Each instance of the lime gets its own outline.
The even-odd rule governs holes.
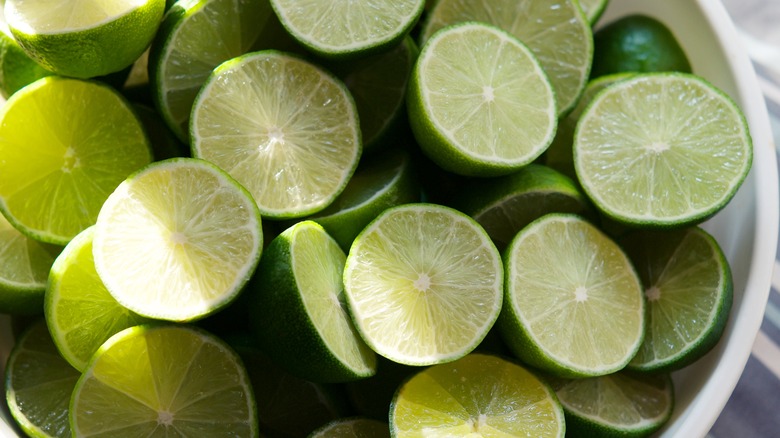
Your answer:
[[[364,229],[350,248],[343,277],[347,301],[357,328],[368,344],[379,354],[391,360],[408,365],[426,365],[456,360],[472,351],[484,338],[496,320],[502,304],[503,272],[500,255],[486,233],[473,219],[451,208],[432,204],[409,204],[387,209]]]
[[[69,365],[59,354],[50,336],[44,321],[40,319],[23,333],[11,351],[5,370],[5,391],[9,409],[14,419],[26,434],[33,437],[71,437],[71,431],[68,420],[68,408],[70,397],[80,373]]]
[[[578,122],[574,138],[574,158],[576,171],[583,188],[595,205],[608,216],[620,222],[637,225],[660,226],[679,226],[700,222],[722,209],[737,191],[751,166],[752,144],[746,121],[739,107],[726,95],[700,77],[682,73],[652,73],[638,75],[610,86],[595,97]]]
[[[425,0],[363,0],[359,2],[345,2],[337,0],[324,0],[302,3],[296,0],[271,0],[272,5],[280,21],[290,34],[308,49],[320,56],[333,58],[358,57],[384,51],[398,44],[410,31],[422,13]]]
[[[399,137],[404,128],[402,124],[406,122],[405,97],[408,82],[419,51],[411,37],[406,37],[400,44],[386,52],[369,56],[356,60],[329,63],[330,69],[344,81],[355,101],[359,116],[364,150],[368,153],[392,147]]]
[[[113,89],[95,82],[50,76],[37,81],[14,94],[0,110],[0,187],[0,208],[11,223],[25,234],[38,240],[63,245],[84,229],[94,224],[101,206],[108,196],[128,175],[151,161],[149,145],[142,126],[125,100]]]
[[[628,72],[655,72],[674,71],[691,73],[691,66],[685,52],[670,29],[662,22],[652,17],[645,15],[628,15],[614,20],[598,30],[594,34],[594,51],[591,77],[597,77],[613,73]]]
[[[553,391],[533,374],[517,364],[495,356],[479,354],[471,354],[451,363],[435,365],[419,372],[400,387],[390,407],[390,425],[392,436],[400,438],[429,436],[542,437],[563,437],[566,428],[563,411]]]
[[[308,438],[390,438],[390,433],[388,423],[372,419],[357,417],[350,417],[336,420],[325,425],[311,433]]]
[[[20,89],[29,84],[43,77],[53,74],[41,66],[24,52],[10,33],[10,31],[4,21],[0,21],[0,95],[6,99]]]
[[[150,43],[160,23],[165,6],[165,0],[84,0],[72,1],[50,0],[6,0],[5,5],[5,17],[12,33],[25,52],[44,67],[61,75],[85,78],[106,75],[129,67],[144,51]]]
[[[392,206],[419,201],[420,193],[409,154],[400,149],[392,149],[376,155],[365,157],[360,163],[355,173],[350,179],[344,191],[326,209],[308,218],[323,226],[328,233],[337,241],[343,250],[348,251],[354,239],[364,227],[383,211]]]
[[[75,436],[139,436],[150,437],[183,436],[231,436],[258,437],[257,416],[255,402],[245,368],[239,357],[226,344],[206,332],[181,325],[160,325],[128,328],[111,337],[93,357],[87,369],[79,379],[73,391],[70,407],[70,422]]]
[[[577,176],[574,168],[573,149],[573,138],[577,123],[582,114],[596,94],[613,83],[631,77],[633,73],[617,73],[596,78],[590,81],[583,92],[581,97],[574,109],[565,116],[560,119],[554,140],[544,155],[544,163],[548,166],[575,180]]]
[[[273,360],[292,373],[306,379],[321,382],[335,382],[355,380],[373,375],[376,369],[376,356],[365,344],[353,326],[344,301],[344,288],[341,281],[346,255],[322,227],[312,221],[302,221],[286,230],[276,237],[266,249],[257,270],[251,306],[252,324],[258,345]]]
[[[586,17],[591,24],[592,25],[596,25],[595,24],[601,16],[606,8],[610,0],[578,0],[579,5],[583,11]]]
[[[494,176],[513,172],[537,158],[549,145],[554,135],[557,121],[554,93],[545,73],[530,50],[513,36],[493,26],[474,22],[450,26],[432,36],[423,47],[413,72],[407,96],[409,120],[416,139],[428,157],[445,169],[463,175]]]
[[[614,437],[647,437],[664,425],[670,418],[674,403],[673,384],[671,379],[667,374],[653,375],[638,375],[622,372],[609,375],[552,383],[565,412],[567,429],[573,436]]]
[[[77,370],[84,371],[90,358],[109,337],[126,328],[146,322],[144,318],[134,314],[119,304],[109,293],[101,281],[95,269],[92,248],[94,225],[76,236],[65,248],[52,265],[46,292],[44,307],[47,324],[60,354]]]
[[[620,247],[590,223],[575,215],[553,213],[536,220],[518,233],[505,253],[506,273],[506,296],[498,326],[507,344],[514,354],[530,365],[557,375],[572,377],[583,377],[609,374],[625,367],[640,347],[644,333],[645,321],[644,317],[645,305],[640,281],[630,261]]]
[[[191,138],[193,155],[210,161],[225,170],[243,185],[253,196],[264,216],[276,218],[303,217],[324,209],[338,196],[355,170],[362,150],[359,123],[354,101],[344,84],[322,68],[295,56],[275,51],[261,51],[247,54],[224,63],[214,70],[196,98],[191,119]]]
[[[190,114],[197,93],[213,69],[223,62],[243,54],[250,50],[268,25],[276,19],[268,0],[189,0],[176,2],[166,15],[152,44],[149,61],[149,73],[153,97],[156,105],[166,123],[179,139],[187,140]]]
[[[574,106],[587,81],[593,56],[593,34],[589,23],[576,0],[504,0],[482,1],[438,0],[426,19],[421,35],[421,41],[426,41],[439,29],[458,22],[467,21],[477,21],[492,24],[512,34],[529,47],[549,77],[556,94],[557,108],[559,114],[564,114]]]
[[[532,221],[546,214],[555,212],[585,214],[589,209],[589,202],[571,179],[545,166],[537,164],[529,164],[515,173],[497,178],[477,179],[465,183],[454,204],[460,210],[474,218],[488,233],[499,250],[503,251],[518,232]]]
[[[0,313],[34,315],[40,314],[43,309],[43,299],[50,268],[55,258],[59,248],[41,243],[22,234],[7,221],[4,216],[0,215],[0,271]]]
[[[637,231],[626,236],[621,243],[637,270],[644,286],[647,299],[647,325],[644,343],[627,367],[639,371],[668,372],[679,369],[695,361],[715,346],[722,334],[729,316],[733,298],[733,286],[729,265],[716,240],[701,228],[692,227],[683,230],[667,231]]]
[[[93,240],[94,261],[99,276],[112,296],[123,306],[145,317],[179,321],[201,318],[226,305],[235,298],[254,270],[260,257],[263,239],[260,215],[250,196],[236,181],[212,164],[199,159],[179,158],[154,163],[128,177],[109,197],[99,214]]]

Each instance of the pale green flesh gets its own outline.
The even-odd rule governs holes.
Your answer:
[[[108,88],[91,82],[50,77],[37,82],[14,96],[3,108],[0,130],[0,154],[4,159],[0,164],[0,204],[11,217],[40,239],[63,245],[82,230],[93,224],[104,201],[127,175],[151,161],[151,154],[142,126],[119,96]],[[31,153],[37,159],[31,160]]]
[[[658,221],[673,223],[708,214],[727,202],[746,175],[751,159],[751,143],[745,122],[734,104],[707,84],[688,76],[668,75],[652,75],[630,79],[619,83],[598,95],[580,120],[575,137],[575,165],[583,185],[596,203],[613,215],[630,221]]]
[[[53,437],[71,437],[68,420],[68,406],[72,392],[80,373],[69,365],[60,355],[50,337],[46,325],[43,321],[38,321],[26,334],[12,352],[7,365],[10,376],[8,392],[10,394],[9,407],[14,417],[26,431]]]
[[[563,113],[574,105],[588,78],[593,49],[592,35],[589,24],[577,5],[571,0],[439,0],[430,14],[423,31],[422,40],[427,40],[438,30],[450,24],[467,21],[477,21],[492,24],[514,35],[531,49],[548,75],[556,94],[558,112]]]
[[[200,316],[219,306],[237,294],[237,289],[248,277],[259,253],[262,240],[260,220],[250,197],[222,173],[198,160],[184,159],[150,166],[121,185],[107,201],[98,220],[94,245],[95,260],[97,269],[107,288],[122,305],[142,315],[177,320]]]
[[[306,44],[328,52],[346,52],[376,45],[394,39],[410,25],[420,13],[423,1],[419,0],[367,0],[346,2],[335,0],[272,0],[276,10],[282,21],[291,33]]]
[[[8,0],[5,11],[8,22],[13,26],[28,34],[39,33],[58,33],[71,32],[96,27],[129,13],[153,1],[154,0],[70,0],[66,1],[58,0]]]
[[[652,248],[652,260],[645,259],[637,268],[643,281],[647,286],[646,293],[648,298],[649,314],[647,336],[632,363],[645,367],[660,362],[667,362],[685,354],[702,340],[702,336],[710,330],[718,317],[719,305],[723,299],[726,280],[724,261],[711,241],[693,229],[684,234],[681,240],[673,242],[655,238]]]
[[[459,149],[480,160],[501,163],[522,163],[530,161],[541,153],[549,144],[553,135],[556,119],[554,97],[546,77],[527,49],[502,32],[480,25],[462,27],[440,35],[430,41],[418,62],[420,85],[425,108],[440,132]]]
[[[477,436],[492,438],[529,436],[540,437],[563,437],[563,414],[551,391],[529,372],[517,365],[495,357],[473,354],[451,363],[434,366],[417,374],[400,388],[390,412],[396,438],[428,437]]]
[[[544,353],[558,363],[568,367],[595,372],[602,370],[614,370],[627,362],[639,346],[644,332],[643,314],[644,309],[641,285],[629,261],[616,244],[584,220],[569,216],[548,216],[535,222],[521,232],[510,248],[509,287],[511,299],[507,304],[511,306],[529,335]]]
[[[367,376],[373,370],[366,365],[374,362],[373,353],[362,341],[353,324],[346,308],[342,278],[346,256],[335,241],[327,235],[321,227],[303,225],[296,228],[291,246],[292,266],[301,298],[312,322],[329,351],[352,369]]]
[[[569,381],[555,392],[565,409],[572,411],[577,415],[608,426],[615,429],[639,430],[656,426],[667,418],[672,408],[672,392],[671,381],[666,375],[634,377],[620,372],[610,375]]]
[[[90,367],[79,381],[73,396],[71,417],[73,426],[79,436],[102,437],[119,436],[167,437],[173,435],[187,437],[214,436],[257,436],[253,397],[243,367],[235,354],[209,336],[181,327],[170,326],[150,329],[141,327],[129,329],[113,337],[91,363]]]
[[[193,2],[189,5],[180,5],[194,11],[185,16],[168,38],[163,52],[160,57],[156,83],[160,95],[163,114],[181,137],[186,137],[188,131],[190,114],[196,95],[213,69],[223,62],[247,52],[255,42],[273,13],[268,1],[232,0],[212,0],[204,2]]]
[[[43,290],[46,284],[50,268],[55,258],[38,242],[23,235],[13,227],[1,214],[0,216],[0,264],[0,282],[14,288],[26,288]]]
[[[355,110],[346,88],[317,67],[297,58],[273,52],[260,52],[237,59],[219,68],[204,88],[193,112],[193,150],[195,154],[216,164],[240,182],[253,196],[264,215],[274,216],[306,215],[322,209],[335,198],[351,175],[361,151],[359,127]]]
[[[58,258],[51,270],[51,281],[47,294],[47,322],[51,327],[53,337],[62,355],[69,361],[72,366],[81,371],[85,370],[89,359],[110,336],[126,328],[144,323],[146,319],[134,314],[119,304],[106,289],[96,272],[92,252],[92,239],[94,228],[89,228],[73,240]]]
[[[432,363],[461,356],[482,339],[496,318],[501,302],[502,270],[497,252],[485,233],[466,217],[462,218],[440,208],[425,206],[399,207],[384,215],[359,236],[350,254],[345,276],[350,307],[359,329],[368,343],[379,353],[402,363]]]

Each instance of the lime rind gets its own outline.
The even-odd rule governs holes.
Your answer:
[[[749,172],[752,162],[752,141],[745,116],[730,97],[699,76],[683,73],[648,73],[638,75],[610,86],[598,93],[582,114],[574,133],[574,159],[576,172],[584,190],[595,205],[613,220],[630,225],[657,227],[679,227],[700,223],[721,210],[734,196]]]
[[[578,4],[582,9],[591,26],[595,25],[605,10],[609,3],[609,0],[577,0]]]
[[[344,273],[344,283],[348,305],[357,330],[369,346],[380,355],[401,364],[422,366],[452,361],[467,355],[482,341],[498,317],[502,302],[503,268],[498,251],[487,234],[475,220],[456,210],[441,205],[418,203],[389,208],[370,223],[356,238],[349,252]]]
[[[413,71],[407,94],[407,108],[412,131],[426,155],[443,168],[458,174],[474,176],[494,176],[511,173],[528,164],[541,155],[553,140],[557,124],[555,93],[544,71],[529,48],[511,34],[491,25],[475,22],[464,22],[445,27],[431,36],[423,47]]]

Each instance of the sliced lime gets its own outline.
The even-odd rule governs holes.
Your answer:
[[[317,382],[334,382],[354,380],[372,375],[376,372],[376,355],[365,344],[353,326],[344,301],[344,288],[341,280],[346,256],[335,241],[316,222],[302,221],[286,230],[276,237],[266,249],[258,268],[251,307],[252,323],[258,345],[276,362],[295,375]]]
[[[388,424],[382,421],[372,419],[356,417],[349,417],[336,420],[321,427],[310,434],[308,438],[390,438],[390,432]]]
[[[379,354],[397,362],[412,365],[426,365],[456,360],[472,351],[486,335],[497,318],[502,299],[503,273],[500,256],[487,234],[473,219],[451,208],[430,204],[408,204],[386,210],[359,235],[350,249],[344,273],[344,284],[351,314],[359,331],[368,344]]]
[[[534,160],[548,147],[554,136],[557,120],[554,93],[545,73],[530,50],[517,39],[496,27],[481,23],[463,23],[446,28],[432,36],[423,47],[414,70],[407,95],[409,119],[415,136],[426,155],[446,170],[465,175],[490,176],[511,173]]]
[[[638,75],[607,88],[595,97],[578,122],[574,139],[574,159],[576,171],[583,188],[599,209],[615,220],[635,225],[678,226],[700,222],[723,208],[734,195],[749,171],[752,159],[752,143],[744,115],[730,98],[700,77],[681,73],[657,73]]]
[[[146,437],[183,436],[227,436],[258,437],[256,405],[245,368],[237,354],[221,341],[208,333],[181,325],[157,326],[140,326],[126,329],[111,337],[95,355],[73,390],[70,407],[70,422],[75,436],[142,436]]]
[[[323,69],[298,57],[274,51],[261,51],[247,54],[224,63],[214,70],[196,99],[191,117],[191,138],[193,155],[213,162],[239,181],[253,196],[264,216],[280,218],[301,217],[325,209],[343,189],[356,168],[361,152],[360,129],[354,102],[345,85]]]
[[[510,437],[563,437],[566,428],[563,410],[554,393],[547,385],[521,366],[495,356],[479,354],[471,354],[454,362],[430,367],[418,373],[400,387],[390,407],[390,424],[392,436],[399,438],[431,436],[451,437],[459,436]]]
[[[199,159],[179,158],[154,163],[132,175],[113,192],[101,210],[97,222],[93,243],[95,265],[100,278],[110,293],[119,303],[138,314],[152,318],[181,321],[201,318],[223,307],[233,300],[254,271],[260,256],[263,238],[260,215],[251,197],[236,181],[212,164]]]
[[[548,75],[556,94],[558,114],[564,114],[574,106],[587,81],[593,56],[593,34],[589,23],[576,0],[504,0],[482,1],[438,0],[429,14],[422,31],[421,40],[426,41],[439,29],[458,22],[469,21],[479,21],[494,25],[514,35],[531,49]]]
[[[63,245],[84,229],[94,224],[101,206],[108,196],[129,174],[150,162],[152,158],[147,139],[142,126],[125,100],[113,89],[95,82],[50,76],[39,80],[13,95],[0,111],[0,196],[0,208],[11,223],[27,235],[42,241]]]
[[[648,306],[646,334],[642,347],[629,364],[629,368],[640,371],[667,372],[679,369],[695,361],[715,346],[722,334],[729,316],[733,298],[733,286],[728,262],[715,239],[699,227],[673,231],[637,231],[621,239],[621,245],[632,260],[643,283]]]
[[[578,0],[579,6],[580,6],[589,22],[593,25],[596,23],[603,13],[609,3],[609,0]]]
[[[110,294],[101,281],[95,269],[92,251],[92,244],[95,227],[90,227],[75,237],[65,248],[52,265],[47,287],[44,308],[47,324],[60,354],[77,370],[84,371],[90,358],[109,337],[126,328],[141,324],[148,320],[131,312],[119,304]]]
[[[506,252],[506,296],[498,327],[513,353],[529,364],[557,375],[579,377],[609,374],[625,367],[640,347],[644,335],[645,307],[641,284],[631,263],[620,247],[590,223],[575,215],[549,214],[531,223],[515,237]]]

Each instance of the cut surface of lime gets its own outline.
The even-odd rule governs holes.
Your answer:
[[[166,15],[151,47],[149,66],[151,88],[156,105],[167,124],[181,140],[185,140],[188,136],[190,114],[197,93],[213,69],[223,62],[246,53],[255,43],[269,21],[276,20],[268,0],[202,0],[196,1],[177,2]]]
[[[39,319],[22,334],[12,349],[5,370],[5,391],[9,409],[14,419],[24,432],[33,437],[45,437],[68,438],[72,436],[68,420],[68,408],[71,394],[79,377],[80,373],[69,365],[59,354],[50,336],[45,321]]]
[[[140,317],[122,306],[112,297],[101,281],[95,269],[92,248],[94,225],[76,236],[65,248],[52,265],[47,287],[44,305],[44,314],[53,339],[61,355],[77,370],[84,371],[90,358],[109,337],[123,329],[144,323],[147,319]]]
[[[141,436],[150,437],[185,436],[258,437],[258,431],[255,401],[245,368],[239,357],[223,342],[207,332],[180,325],[160,325],[128,328],[111,337],[95,355],[73,390],[70,407],[70,422],[75,436]]]
[[[5,4],[5,17],[13,35],[27,53],[47,69],[62,75],[85,78],[105,75],[119,71],[131,65],[145,50],[153,38],[162,18],[166,0],[74,0],[70,1],[50,0],[7,0]]]
[[[56,256],[56,251],[55,247],[43,244],[22,234],[7,221],[4,216],[0,215],[0,271],[0,313],[19,314],[39,314],[42,309],[44,293],[50,268]]]
[[[673,383],[668,374],[644,375],[619,372],[610,375],[552,383],[566,415],[567,430],[575,436],[621,437],[647,437],[663,426],[669,419],[673,411],[674,401]]]
[[[225,306],[234,299],[254,271],[262,250],[263,235],[260,215],[251,197],[235,180],[211,163],[194,158],[181,158],[156,162],[133,174],[112,193],[100,211],[93,240],[93,251],[96,269],[106,288],[119,303],[136,313],[150,318],[180,321],[201,318]]]
[[[555,96],[547,76],[531,51],[515,37],[491,25],[473,22],[453,25],[433,35],[423,47],[413,72],[407,96],[409,119],[414,134],[424,152],[435,162],[445,169],[462,175],[493,176],[513,172],[537,158],[549,145],[553,138],[557,122]]]
[[[679,226],[700,222],[722,209],[734,195],[749,171],[752,159],[752,142],[746,121],[741,111],[729,97],[698,76],[680,73],[653,73],[638,75],[609,87],[597,95],[578,121],[574,139],[574,160],[576,172],[585,191],[598,208],[617,221],[637,225],[660,226]]]
[[[281,22],[293,37],[316,54],[326,57],[353,57],[383,50],[400,42],[416,23],[423,10],[425,0],[365,0],[358,2],[346,2],[335,0],[300,1],[296,0],[271,0],[272,5]]]
[[[286,230],[276,237],[266,249],[257,271],[252,308],[252,323],[258,344],[272,359],[294,374],[312,381],[327,382],[349,381],[374,375],[376,368],[376,356],[357,333],[349,315],[344,296],[344,287],[341,281],[346,255],[321,226],[312,221],[302,221]]]
[[[496,320],[502,301],[503,271],[500,255],[486,233],[473,219],[451,208],[430,204],[408,204],[387,209],[364,229],[350,248],[344,273],[344,285],[351,314],[359,331],[368,344],[379,354],[397,362],[412,365],[427,365],[455,360],[471,352],[486,335]]]
[[[0,208],[11,223],[25,234],[38,240],[63,245],[84,229],[94,224],[101,206],[111,192],[131,173],[149,163],[152,159],[149,145],[142,126],[124,99],[113,89],[95,82],[50,76],[39,80],[13,95],[0,111],[0,157]]]
[[[354,418],[344,418],[331,422],[312,432],[308,438],[390,438],[390,432],[388,424],[385,422],[373,419],[356,417]]]
[[[325,209],[343,189],[355,170],[362,151],[359,123],[354,101],[343,83],[321,68],[298,57],[275,51],[261,51],[247,54],[224,63],[214,70],[196,98],[191,119],[191,140],[193,155],[212,162],[229,173],[251,193],[264,216],[279,218],[301,217]]]
[[[431,436],[538,437],[563,437],[566,429],[563,410],[552,389],[520,365],[495,356],[473,353],[451,363],[435,365],[416,374],[400,387],[390,407],[390,426],[393,436],[398,438]]]
[[[728,262],[715,239],[698,226],[674,231],[637,231],[627,235],[621,241],[621,245],[626,251],[637,270],[644,287],[648,305],[646,335],[641,348],[627,367],[639,371],[668,372],[684,367],[699,358],[715,346],[722,334],[729,316],[733,298],[733,285]]]
[[[553,213],[536,220],[518,233],[505,253],[506,287],[505,303],[499,321],[502,336],[512,352],[527,363],[556,375],[580,377],[608,374],[624,368],[640,347],[644,335],[645,321],[645,304],[640,281],[630,261],[620,247],[590,223],[575,215]]]
[[[564,114],[574,106],[587,81],[593,56],[593,35],[590,25],[576,0],[500,0],[496,1],[480,0],[438,0],[429,14],[421,33],[421,41],[425,42],[438,30],[452,24],[465,21],[477,21],[492,24],[512,34],[529,47],[533,52],[546,72],[555,91],[558,114]]]

